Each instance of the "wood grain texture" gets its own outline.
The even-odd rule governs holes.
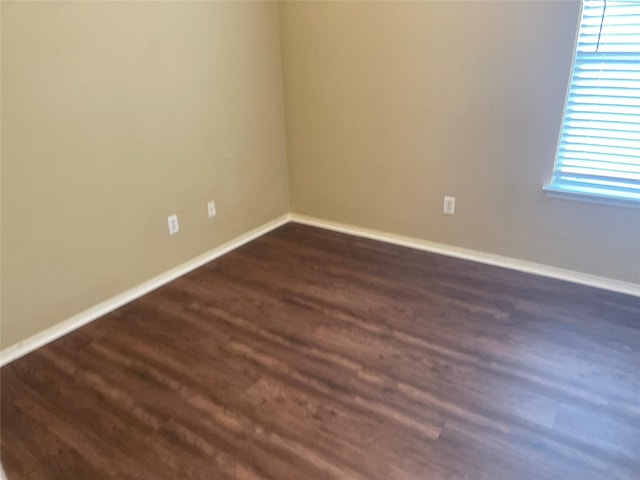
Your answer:
[[[204,479],[593,480],[638,479],[640,472],[640,299],[290,223],[51,344],[1,368],[1,458],[9,479]]]

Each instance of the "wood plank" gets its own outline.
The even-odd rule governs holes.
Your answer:
[[[490,480],[539,479],[623,480],[640,478],[640,299],[290,223],[96,321],[8,365],[1,369],[1,458],[10,479],[80,478],[159,479],[353,479]]]

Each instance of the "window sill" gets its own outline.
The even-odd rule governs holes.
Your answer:
[[[610,196],[605,194],[587,193],[583,193],[575,192],[563,189],[550,184],[546,184],[542,187],[546,197],[551,198],[570,200],[589,203],[631,208],[640,209],[640,200],[629,199]]]

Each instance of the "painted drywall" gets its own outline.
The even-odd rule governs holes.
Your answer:
[[[9,346],[276,217],[288,212],[288,191],[277,4],[263,2],[2,2],[2,292],[1,347]],[[167,215],[179,215],[180,234],[168,236]],[[206,201],[216,200],[218,214],[212,222],[207,217]]]
[[[471,2],[285,2],[280,4],[280,38],[282,50],[291,210],[296,213],[526,260],[640,284],[640,210],[545,198],[540,187],[550,179],[572,58],[580,7],[579,1],[475,1]],[[443,216],[443,195],[456,195],[456,216]]]
[[[1,253],[2,249],[2,216],[1,214],[2,210],[1,206],[2,192],[2,136],[1,134],[2,130],[2,89],[2,63],[0,59],[0,338],[1,336],[1,323],[2,301],[2,274],[1,276],[2,268],[2,257]],[[2,44],[2,8],[0,8],[0,58],[1,60]],[[0,466],[0,470],[3,476],[5,474],[1,469],[1,464]],[[0,476],[3,480],[4,480],[4,477]]]

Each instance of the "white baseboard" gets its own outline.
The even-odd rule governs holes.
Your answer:
[[[0,367],[59,338],[72,331],[140,297],[245,244],[287,223],[290,219],[289,215],[285,214],[192,259],[158,275],[138,285],[46,329],[28,338],[0,351]]]
[[[342,223],[335,222],[314,217],[292,213],[290,217],[292,222],[313,226],[334,231],[416,249],[472,261],[519,271],[612,291],[640,297],[640,284],[636,284],[547,265],[479,251],[453,246],[412,237],[404,236]]]
[[[331,221],[299,214],[292,213],[283,215],[165,272],[143,283],[71,317],[28,338],[0,351],[0,367],[42,346],[168,283],[181,276],[291,221],[296,223],[303,224],[420,250],[543,276],[640,297],[640,285],[546,265],[439,243]]]

